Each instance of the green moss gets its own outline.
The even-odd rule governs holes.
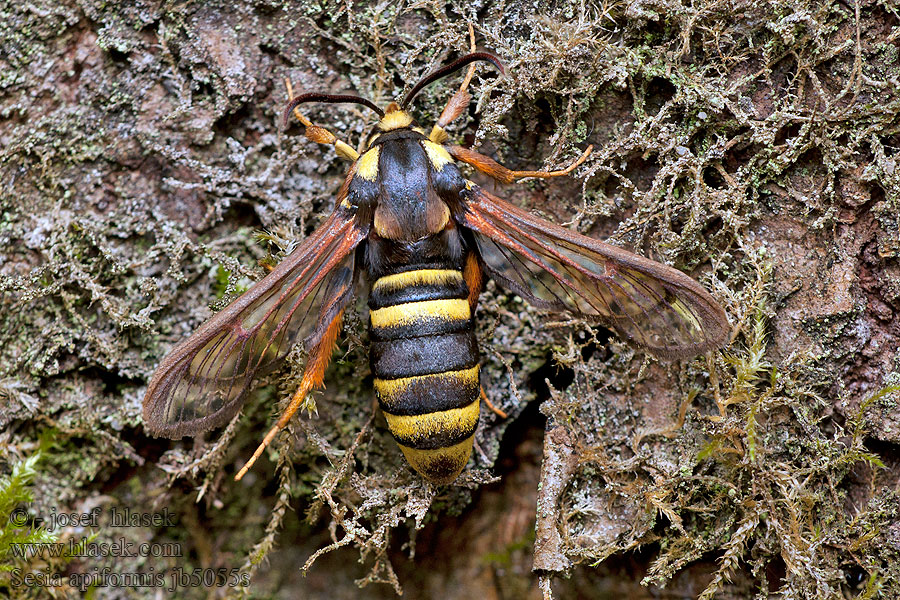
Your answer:
[[[34,483],[39,474],[38,468],[48,445],[42,444],[45,449],[36,452],[26,459],[15,462],[11,467],[9,475],[0,477],[0,515],[4,516],[0,528],[0,589],[7,598],[24,598],[34,589],[25,578],[30,575],[47,580],[51,578],[65,580],[66,565],[72,561],[70,549],[63,544],[57,527],[44,525],[41,518],[35,516],[27,505],[34,501]],[[93,540],[93,536],[84,536],[85,544]],[[54,552],[61,544],[64,551]]]

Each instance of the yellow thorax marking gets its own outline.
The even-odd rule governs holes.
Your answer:
[[[393,291],[416,285],[441,284],[446,284],[457,283],[463,281],[462,275],[459,271],[443,269],[420,269],[418,270],[408,271],[382,277],[375,282],[372,290],[385,291]]]
[[[425,139],[422,143],[425,150],[430,160],[436,171],[441,171],[444,165],[452,162],[452,157],[441,145]]]
[[[407,325],[417,322],[423,319],[434,318],[451,321],[468,320],[471,315],[470,306],[467,299],[444,299],[404,303],[374,310],[370,312],[371,324],[373,328],[382,328]]]
[[[380,147],[376,146],[364,153],[359,159],[357,166],[357,175],[368,181],[375,181],[378,173],[378,162]]]
[[[449,135],[446,130],[439,126],[436,123],[433,127],[431,133],[427,136],[431,141],[436,143],[441,144],[445,142],[449,139]]]
[[[479,382],[479,365],[467,369],[394,379],[386,380],[375,378],[374,383],[375,389],[381,398],[389,402],[405,392],[407,388],[417,382],[427,385],[435,383],[440,380],[448,379],[463,386],[467,384],[477,386]]]
[[[479,415],[479,400],[477,399],[465,407],[418,415],[394,415],[383,411],[391,432],[396,436],[406,440],[412,440],[432,437],[443,432],[460,432],[467,431],[473,428],[477,422]]]
[[[407,127],[414,121],[410,114],[402,110],[397,110],[392,112],[388,112],[381,120],[378,125],[378,127],[381,131],[386,132]]]

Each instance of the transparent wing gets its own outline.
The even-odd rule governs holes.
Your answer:
[[[205,323],[189,338],[175,347],[160,365],[150,382],[143,403],[144,424],[150,433],[175,438],[193,434],[224,424],[237,413],[255,377],[273,368],[286,356],[296,341],[305,340],[307,348],[311,348],[333,318],[350,300],[354,279],[354,249],[366,237],[367,231],[346,208],[340,206],[329,219],[271,272],[228,306]]]
[[[662,358],[674,359],[695,355],[724,345],[729,329],[724,311],[706,290],[691,278],[677,270],[594,239],[573,232],[530,214],[474,186],[457,208],[455,218],[462,225],[471,230],[487,274],[537,307],[555,311],[569,311],[583,318],[604,323],[628,340]]]

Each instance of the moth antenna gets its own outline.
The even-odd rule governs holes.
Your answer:
[[[479,61],[490,62],[500,71],[501,75],[505,75],[506,71],[503,63],[498,57],[491,53],[485,52],[475,52],[466,55],[447,65],[434,71],[418,82],[406,96],[400,106],[404,110],[421,89],[437,80],[447,76],[467,65],[473,62]]]
[[[371,101],[355,95],[334,94],[326,94],[313,92],[300,95],[290,101],[284,111],[283,116],[283,127],[287,127],[288,122],[291,114],[296,107],[303,103],[313,102],[334,103],[353,103],[362,105],[369,108],[378,114],[380,118],[384,118],[384,112]]]

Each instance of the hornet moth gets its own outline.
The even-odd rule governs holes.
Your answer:
[[[477,61],[487,61],[505,74],[503,63],[495,55],[475,51],[427,75],[412,88],[399,105],[391,101],[384,110],[358,96],[309,93],[292,98],[284,113],[285,126],[293,113],[305,127],[304,135],[315,142],[334,145],[338,155],[352,161],[330,217],[268,274],[169,353],[151,379],[142,405],[145,428],[153,435],[178,438],[224,425],[237,414],[255,377],[273,369],[299,340],[306,346],[307,361],[299,389],[236,479],[241,478],[322,381],[344,314],[363,275],[370,284],[369,306],[370,358],[375,393],[390,430],[412,467],[434,485],[453,482],[469,460],[480,410],[479,352],[472,316],[487,277],[536,307],[604,324],[635,345],[663,359],[680,359],[722,346],[730,329],[723,309],[696,281],[675,269],[550,223],[489,193],[463,176],[455,161],[463,162],[503,183],[527,177],[553,177],[567,174],[586,159],[591,148],[574,164],[562,171],[512,171],[473,150],[449,144],[445,127],[466,109],[472,97],[466,91]],[[296,107],[305,102],[356,103],[375,111],[379,118],[361,154],[328,131],[309,122]],[[406,108],[423,87],[470,64],[463,86],[452,96],[429,135],[419,127]]]

